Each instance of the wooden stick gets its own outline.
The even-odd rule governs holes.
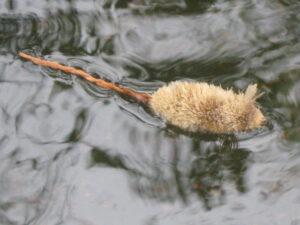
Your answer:
[[[69,74],[73,74],[82,78],[102,88],[106,89],[111,90],[121,95],[123,95],[131,98],[135,100],[140,103],[147,105],[151,97],[152,96],[146,93],[141,93],[125,87],[100,79],[96,79],[91,75],[84,71],[73,67],[63,65],[53,61],[44,60],[40,58],[31,56],[22,52],[19,52],[18,55],[22,58],[32,62],[32,63],[46,67],[56,70],[59,70]]]

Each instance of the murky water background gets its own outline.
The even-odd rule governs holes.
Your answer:
[[[87,1],[1,0],[0,5],[0,219],[0,224],[56,225],[61,224],[84,225],[113,224],[148,225],[228,224],[237,225],[300,224],[300,13],[300,2],[291,0],[200,1],[194,0],[110,0]],[[142,91],[151,91],[168,82],[180,79],[206,81],[241,90],[251,83],[257,83],[264,95],[258,100],[270,123],[261,130],[245,134],[218,137],[210,135],[189,135],[165,126],[163,122],[149,114],[137,104],[129,102],[110,92],[95,87],[77,78],[58,72],[38,67],[19,59],[15,54],[21,50],[69,65],[77,66],[102,77]]]

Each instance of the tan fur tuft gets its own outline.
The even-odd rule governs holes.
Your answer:
[[[153,111],[158,115],[165,119],[167,123],[174,125],[188,131],[197,132],[225,133],[251,130],[260,127],[265,120],[265,118],[259,108],[255,105],[255,101],[258,97],[256,84],[248,86],[245,93],[235,93],[231,90],[224,90],[223,88],[205,83],[188,82],[180,81],[176,81],[160,88],[152,94],[149,104]]]
[[[257,85],[255,84],[251,85],[249,85],[246,90],[245,93],[245,97],[249,99],[250,100],[255,100],[256,98],[257,89]]]

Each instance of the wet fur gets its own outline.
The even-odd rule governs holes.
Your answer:
[[[256,104],[257,94],[257,85],[249,85],[244,93],[236,93],[231,90],[226,90],[218,86],[202,83],[179,81],[170,83],[169,85],[160,88],[152,94],[149,104],[154,113],[155,113],[164,119],[168,123],[188,131],[195,132],[227,133],[252,130],[261,126],[265,119],[262,113]]]

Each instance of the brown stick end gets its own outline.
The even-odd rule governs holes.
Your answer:
[[[22,57],[26,54],[22,52],[18,52],[18,54],[21,58]]]
[[[151,98],[151,95],[144,93],[137,93],[139,94],[135,95],[136,100],[141,103],[145,105],[149,105],[149,102]]]
[[[21,58],[28,59],[31,57],[23,52],[18,52],[18,54]]]

